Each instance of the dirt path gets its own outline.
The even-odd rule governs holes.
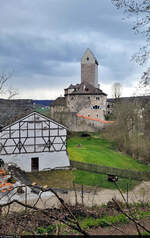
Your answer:
[[[95,192],[96,191],[90,192],[85,192],[83,195],[83,200],[85,205],[90,207],[94,205],[100,205],[105,204],[113,198],[114,198],[118,200],[123,201],[123,197],[122,199],[120,192],[116,190],[104,189],[99,189]],[[150,182],[142,182],[141,184],[136,186],[133,190],[128,193],[128,200],[130,203],[143,201],[145,202],[150,201]],[[37,207],[42,208],[54,207],[58,207],[60,204],[56,197],[53,195],[49,195],[51,196],[44,196],[40,199],[36,205]],[[66,201],[66,202],[71,204],[75,204],[76,200],[75,199],[75,193],[74,191],[70,191],[66,194],[57,193]],[[13,204],[12,206],[11,204],[11,210],[16,211],[18,211],[24,209],[17,204]],[[77,191],[77,201],[78,203],[82,203],[81,194],[81,192]],[[33,205],[37,200],[35,197],[34,199],[28,200],[28,204],[29,204]],[[123,194],[127,199],[127,193],[123,193]],[[5,213],[8,209],[4,209]]]

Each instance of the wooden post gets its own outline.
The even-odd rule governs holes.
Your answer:
[[[73,181],[73,187],[75,194],[75,204],[76,206],[78,202],[77,201],[77,194],[75,184]]]
[[[127,184],[127,205],[128,203],[128,182]]]
[[[83,183],[81,186],[81,193],[82,205],[84,204],[84,200],[83,197],[84,199],[83,195],[83,191],[84,193],[83,188]]]

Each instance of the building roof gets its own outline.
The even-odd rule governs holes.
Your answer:
[[[104,93],[101,89],[97,88],[96,88],[90,84],[86,82],[82,82],[81,84],[72,85],[72,89],[74,89],[73,92],[69,93],[71,95],[92,95],[90,94],[95,95],[103,95],[107,96],[108,95]],[[70,85],[69,87],[65,90],[70,89]]]
[[[85,56],[86,55],[91,55],[93,59],[94,59],[96,64],[98,65],[98,61],[92,51],[88,48],[87,48],[84,54],[81,59],[81,64]]]
[[[23,117],[9,125],[6,126],[2,128],[0,132],[4,132],[2,131],[5,130],[10,127],[20,122],[21,121],[23,121],[27,119],[33,117],[31,116],[38,117],[39,115],[40,118],[44,118],[43,119],[54,123],[60,127],[65,128],[63,129],[67,129],[67,127],[61,124],[56,121],[52,120],[54,119],[49,118],[44,115],[40,114],[42,113],[37,112],[33,112],[29,114],[24,117]]]

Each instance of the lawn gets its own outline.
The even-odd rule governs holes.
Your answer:
[[[112,167],[116,168],[136,170],[139,171],[146,171],[150,170],[149,167],[141,163],[126,155],[115,150],[113,144],[95,134],[92,133],[90,137],[81,137],[79,133],[74,136],[69,138],[67,142],[68,148],[68,152],[70,160],[80,161],[81,162],[90,163]],[[114,189],[116,188],[113,182],[107,182],[107,175],[94,173],[92,172],[77,170],[61,170],[59,171],[55,171],[32,173],[28,173],[31,180],[41,185],[45,185],[46,184],[50,187],[54,188],[69,189],[73,190],[73,181],[76,185],[76,189],[80,189],[82,183],[85,186],[84,190],[92,190],[96,186],[101,188]],[[140,183],[139,181],[132,180],[119,177],[118,184],[120,188],[124,191],[126,191],[127,183],[129,191],[136,185]]]
[[[85,185],[84,186],[84,191],[91,191],[95,189],[94,186],[98,187],[99,188],[116,189],[116,187],[112,182],[108,182],[107,177],[107,175],[100,174],[88,172],[87,171],[75,170],[55,170],[51,171],[44,171],[28,173],[27,174],[32,182],[36,182],[37,184],[42,186],[44,185],[48,185],[48,187],[62,189],[68,190],[72,190],[74,189],[73,184],[74,183],[77,190],[81,190],[81,184]],[[118,184],[120,188],[124,191],[126,191],[127,184],[128,182],[128,187],[130,191],[135,185],[136,185],[140,183],[139,181],[132,180],[119,178]]]
[[[116,187],[114,183],[107,180],[108,179],[107,175],[94,173],[92,171],[92,173],[87,171],[75,170],[74,172],[73,170],[74,178],[74,182],[77,184],[82,184],[90,186],[94,186],[109,189],[116,189]],[[117,183],[119,187],[122,191],[126,191],[127,187],[127,183],[128,185],[128,189],[130,190],[134,188],[134,186],[138,185],[141,182],[139,181],[133,180],[119,177],[119,179]]]
[[[137,161],[130,157],[113,149],[113,144],[105,139],[99,137],[94,134],[89,134],[92,136],[85,137],[81,137],[79,133],[77,135],[69,138],[67,142],[68,148],[68,152],[70,160],[74,160],[76,161],[100,165],[116,168],[125,169],[127,169],[139,171],[146,171],[150,170],[150,168],[146,165]]]

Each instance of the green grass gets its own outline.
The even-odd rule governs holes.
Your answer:
[[[73,171],[73,173],[75,178],[74,181],[77,184],[83,184],[89,186],[95,186],[108,189],[116,189],[116,187],[114,183],[107,180],[107,175],[94,173],[92,172],[77,170]],[[122,191],[126,191],[127,187],[127,183],[128,185],[128,189],[130,190],[134,188],[134,186],[138,185],[140,183],[139,181],[123,178],[119,178],[118,182],[117,183]]]
[[[91,137],[80,137],[79,132],[76,136],[69,138],[67,142],[68,144],[68,151],[70,160],[73,160],[88,163],[95,164],[117,168],[124,169],[129,169],[139,171],[146,171],[150,170],[148,166],[143,164],[124,154],[115,151],[113,144],[93,133],[92,132]],[[77,184],[77,188],[81,189],[80,188],[80,184],[86,185],[85,186],[84,190],[88,189],[92,190],[92,186],[96,186],[102,188],[112,189],[116,189],[114,183],[107,181],[107,175],[94,173],[92,172],[77,170],[71,171],[67,170],[45,172],[33,173],[28,173],[29,176],[32,182],[36,182],[38,184],[43,185],[47,184],[49,187],[58,188],[69,189],[73,189],[73,180]],[[126,191],[127,184],[128,182],[128,190],[135,188],[133,187],[141,182],[137,181],[119,177],[118,184],[120,188],[124,191]],[[81,146],[79,147],[79,143]]]
[[[96,186],[100,188],[115,189],[116,189],[114,183],[107,181],[107,175],[99,174],[94,173],[85,171],[77,170],[72,171],[70,170],[58,170],[54,171],[48,171],[42,172],[44,171],[28,173],[27,174],[31,181],[43,186],[48,184],[48,187],[54,188],[67,189],[72,190],[73,188],[73,181],[76,185],[76,190],[81,190],[81,184],[85,185],[84,186],[84,191],[90,191],[94,190],[94,186]],[[128,187],[130,191],[135,185],[136,185],[140,183],[139,181],[131,180],[127,179],[119,178],[118,184],[120,188],[124,191],[126,191],[127,184],[128,182]]]
[[[113,144],[105,139],[101,138],[98,138],[95,134],[89,137],[80,137],[78,133],[78,136],[76,136],[69,138],[67,142],[68,146],[68,151],[70,160],[73,160],[81,162],[89,163],[106,166],[115,168],[126,169],[134,170],[139,171],[146,171],[150,170],[150,168],[146,165],[137,161],[130,157],[113,149]],[[81,145],[80,147],[77,145]]]
[[[92,217],[88,217],[83,219],[80,223],[80,224],[83,229],[96,228],[100,226],[102,227],[111,226],[112,224],[116,224],[120,223],[124,224],[129,223],[129,219],[123,214],[119,214],[121,215],[111,216],[107,216],[100,218],[96,218],[96,219]]]
[[[53,188],[68,189],[72,189],[72,185],[73,181],[74,178],[71,170],[53,170],[51,171],[47,171],[33,172],[27,173],[28,176],[31,181],[43,186],[44,185],[49,185],[47,186]]]
[[[111,226],[113,224],[125,224],[130,222],[130,220],[123,214],[118,214],[120,215],[110,216],[106,216],[98,218],[88,217],[81,219],[82,218],[78,219],[81,220],[80,223],[80,224],[83,229],[96,228],[100,226],[102,227]],[[138,220],[150,217],[150,212],[148,211],[138,211],[133,217]]]

